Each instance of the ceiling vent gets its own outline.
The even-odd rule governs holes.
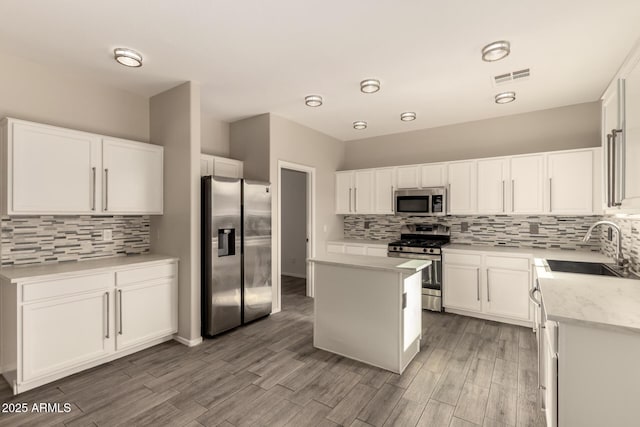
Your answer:
[[[530,76],[530,68],[525,68],[527,69],[523,69],[507,73],[499,75],[493,77],[494,86],[498,86],[506,84],[512,82],[527,80]]]

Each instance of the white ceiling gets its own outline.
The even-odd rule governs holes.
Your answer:
[[[268,0],[56,0],[0,0],[0,50],[45,64],[73,68],[74,72],[148,97],[189,79],[202,82],[202,110],[228,122],[270,111],[343,140],[350,140],[597,100],[640,35],[640,0],[473,0]],[[502,61],[487,63],[480,59],[481,46],[501,38],[511,41],[512,54]],[[113,47],[131,47],[141,52],[146,60],[142,69],[126,69],[111,59]],[[528,67],[532,70],[531,80],[497,88],[492,85],[491,76]],[[358,83],[365,78],[379,78],[383,89],[375,94],[361,94]],[[508,88],[517,92],[517,102],[505,105],[495,105],[493,95]],[[307,108],[302,100],[306,94],[322,94],[326,103],[320,108]],[[417,121],[401,122],[398,115],[404,111],[417,111]],[[351,122],[365,119],[370,125],[365,131],[354,131]]]

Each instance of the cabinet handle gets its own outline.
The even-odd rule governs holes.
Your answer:
[[[477,272],[477,301],[480,301],[480,268],[476,268]]]
[[[96,167],[92,167],[92,205],[91,210],[95,212],[96,206]]]
[[[612,205],[617,207],[622,205],[621,200],[623,199],[624,187],[624,175],[623,173],[624,167],[622,159],[623,151],[616,148],[618,134],[622,133],[623,129],[612,129],[612,141],[614,157],[612,170],[613,182],[613,200]],[[616,181],[618,182],[618,194],[616,194]],[[618,178],[616,179],[616,173]]]
[[[511,212],[513,212],[515,211],[514,204],[514,193],[515,181],[513,178],[511,181],[511,206]]]
[[[105,337],[107,339],[111,338],[110,337],[110,311],[109,292],[105,292],[104,296],[106,297],[106,323],[107,329]]]
[[[349,188],[349,212],[353,211],[352,210],[352,190],[353,189]]]
[[[394,186],[391,186],[391,211],[392,213],[395,212],[394,199]]]
[[[447,212],[445,213],[449,213],[451,209],[450,207],[451,205],[451,184],[448,184],[447,204]]]
[[[553,211],[552,204],[552,178],[549,178],[549,211],[551,212]]]
[[[357,188],[358,187],[354,188],[354,212],[357,212]]]
[[[502,183],[502,211],[504,214],[505,210],[505,180],[503,180]]]
[[[607,135],[607,207],[609,208],[613,206],[613,197],[614,185],[612,172],[614,167],[613,165],[615,152],[613,148],[613,142],[612,140],[613,136],[609,132]]]
[[[486,270],[487,288],[487,302],[490,302],[490,295],[489,278],[489,269]]]
[[[108,169],[106,168],[104,169],[105,177],[105,200],[104,211],[107,211],[108,209]]]
[[[122,314],[122,290],[118,290],[119,298],[119,334],[122,335],[123,333]]]

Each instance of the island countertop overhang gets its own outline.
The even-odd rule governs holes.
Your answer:
[[[329,254],[320,256],[307,259],[310,262],[324,264],[346,266],[376,270],[392,271],[407,274],[412,274],[429,266],[432,261],[428,260],[407,259],[387,257],[383,257],[359,255],[333,254]]]

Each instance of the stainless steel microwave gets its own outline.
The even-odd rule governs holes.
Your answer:
[[[395,215],[400,216],[442,216],[446,215],[447,195],[446,187],[429,187],[431,188],[400,190],[395,191],[394,196],[394,207]]]

